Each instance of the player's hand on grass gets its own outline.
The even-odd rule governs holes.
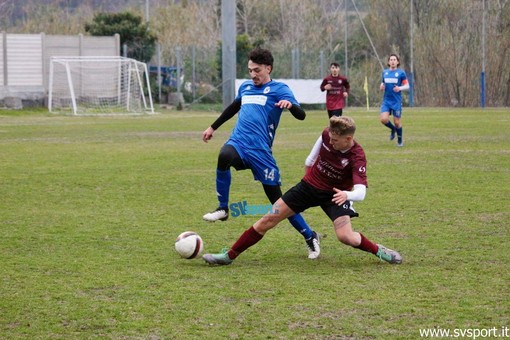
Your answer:
[[[332,189],[336,192],[333,196],[332,201],[333,202],[338,205],[340,205],[344,203],[347,199],[347,194],[343,191],[336,188],[334,188]]]

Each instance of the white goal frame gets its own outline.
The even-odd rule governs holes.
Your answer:
[[[150,87],[149,72],[146,64],[133,59],[117,56],[59,56],[51,57],[49,77],[48,112],[63,111],[70,111],[74,115],[100,115],[123,114],[153,114],[154,110]],[[148,93],[148,100],[144,94],[144,88]]]

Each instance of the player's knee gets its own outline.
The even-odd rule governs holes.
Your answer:
[[[281,220],[281,218],[279,218],[277,214],[271,213],[269,213],[265,215],[257,222],[257,226],[256,230],[259,231],[266,232],[276,226]]]
[[[224,147],[222,149],[221,147],[218,157],[219,161],[220,159],[223,160],[232,158],[232,153],[229,147]]]
[[[219,153],[218,157],[217,168],[220,170],[225,170],[229,169],[232,164],[234,157],[233,153],[227,148],[222,148]]]

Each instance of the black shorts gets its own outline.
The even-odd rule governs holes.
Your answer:
[[[290,209],[296,213],[300,213],[311,207],[320,206],[329,218],[333,221],[342,216],[358,217],[360,215],[353,209],[351,201],[347,201],[340,206],[331,201],[333,197],[334,193],[329,191],[325,191],[317,189],[305,182],[303,180],[290,189],[282,196],[282,200],[290,207]]]
[[[342,116],[343,113],[343,109],[338,109],[334,110],[328,110],[327,109],[329,118],[331,118],[333,116]]]

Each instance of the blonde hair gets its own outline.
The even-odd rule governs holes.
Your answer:
[[[354,135],[356,129],[356,125],[354,121],[351,117],[345,116],[334,116],[330,118],[330,127],[329,125],[330,132],[340,136],[350,135]]]

